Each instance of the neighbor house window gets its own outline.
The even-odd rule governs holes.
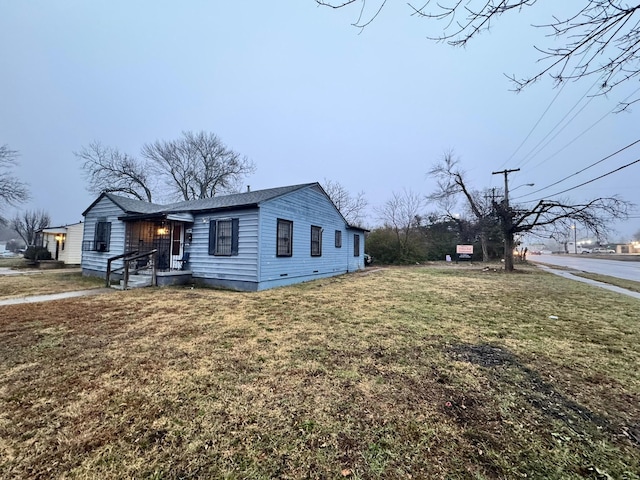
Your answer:
[[[322,234],[323,228],[316,226],[311,226],[311,256],[322,256]]]
[[[335,233],[335,248],[341,248],[342,246],[342,231],[338,230],[336,230]]]
[[[277,256],[292,256],[292,246],[293,222],[288,220],[278,219],[277,222]]]
[[[355,257],[359,257],[360,255],[360,235],[358,234],[354,234],[354,255]]]
[[[224,256],[233,256],[238,255],[239,220],[239,219],[235,218],[233,219],[211,220],[209,227],[209,255]]]
[[[94,240],[94,251],[103,252],[108,252],[110,247],[110,243],[111,223],[103,220],[99,220],[95,225]]]

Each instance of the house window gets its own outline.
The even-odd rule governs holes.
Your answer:
[[[360,255],[360,235],[358,234],[354,234],[354,257],[359,257]]]
[[[338,230],[336,230],[335,233],[335,248],[341,248],[342,246],[342,231]]]
[[[311,226],[311,256],[322,256],[322,234],[323,228],[316,226]]]
[[[277,222],[277,249],[276,256],[292,256],[292,246],[293,222],[288,220],[278,219]]]
[[[95,225],[94,240],[94,251],[103,252],[108,252],[110,247],[111,222],[99,220]]]
[[[235,218],[234,219],[214,220],[210,220],[209,231],[209,255],[224,256],[238,256],[239,218]]]

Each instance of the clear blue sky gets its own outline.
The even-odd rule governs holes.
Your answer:
[[[533,16],[509,15],[463,50],[426,40],[438,27],[412,17],[406,4],[392,4],[362,33],[350,25],[358,10],[318,8],[313,0],[281,2],[55,1],[0,1],[0,142],[20,151],[20,168],[15,172],[30,184],[33,199],[25,208],[48,210],[55,224],[75,223],[94,198],[86,189],[79,163],[72,153],[95,139],[136,156],[144,142],[178,137],[183,130],[206,130],[218,134],[229,146],[253,159],[258,170],[245,182],[255,189],[329,179],[339,182],[353,193],[364,191],[371,207],[369,226],[377,224],[373,210],[402,189],[428,194],[435,186],[425,173],[447,150],[454,149],[475,188],[502,186],[501,177],[491,175],[491,171],[519,167],[523,170],[509,177],[513,188],[533,181],[537,187],[520,187],[513,197],[552,183],[640,138],[639,105],[630,113],[605,115],[640,85],[635,81],[606,97],[595,97],[538,155],[528,155],[540,141],[542,146],[559,130],[553,127],[577,104],[569,119],[587,102],[577,103],[594,81],[567,84],[535,130],[531,129],[558,92],[547,79],[516,95],[503,73],[525,76],[535,72],[537,55],[532,45],[545,45],[544,32],[528,26],[555,13],[538,7]],[[640,163],[565,195],[578,202],[596,196],[617,194],[640,205]],[[548,196],[640,158],[640,144],[578,176],[528,198]],[[640,218],[617,226],[616,240],[640,230]],[[520,150],[515,151],[531,131],[531,136]],[[603,116],[595,128],[586,130]]]

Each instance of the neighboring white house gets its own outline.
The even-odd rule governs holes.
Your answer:
[[[83,233],[84,227],[82,221],[78,223],[64,226],[44,228],[39,233],[42,244],[51,254],[51,258],[72,265],[80,265],[81,263]]]

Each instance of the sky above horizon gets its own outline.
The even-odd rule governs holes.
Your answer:
[[[547,78],[516,95],[505,74],[522,77],[536,73],[538,54],[533,47],[549,45],[544,31],[529,26],[551,20],[552,11],[539,8],[505,16],[463,50],[428,40],[440,26],[412,17],[406,5],[390,5],[363,31],[351,26],[359,10],[318,7],[313,0],[290,2],[179,2],[156,1],[124,2],[47,1],[13,2],[0,0],[0,55],[3,71],[0,80],[0,142],[21,153],[15,174],[29,184],[32,197],[24,209],[46,209],[55,225],[75,223],[96,197],[87,192],[80,161],[72,154],[95,140],[137,157],[144,143],[178,138],[184,130],[215,132],[229,147],[251,158],[258,169],[245,180],[252,190],[325,180],[337,181],[354,194],[363,191],[369,203],[368,227],[379,224],[376,212],[395,193],[407,191],[428,195],[436,186],[426,173],[447,151],[454,151],[473,189],[503,187],[503,178],[492,171],[521,168],[508,178],[515,203],[546,198],[640,159],[640,143],[550,188],[544,188],[640,139],[639,104],[627,112],[612,114],[618,103],[638,89],[638,81],[629,82],[607,96],[593,96],[594,78],[556,88]],[[639,205],[640,163],[617,172],[559,196],[577,202],[614,194]],[[629,220],[615,224],[611,240],[625,240],[640,229],[638,209]],[[437,209],[429,204],[424,213]]]

